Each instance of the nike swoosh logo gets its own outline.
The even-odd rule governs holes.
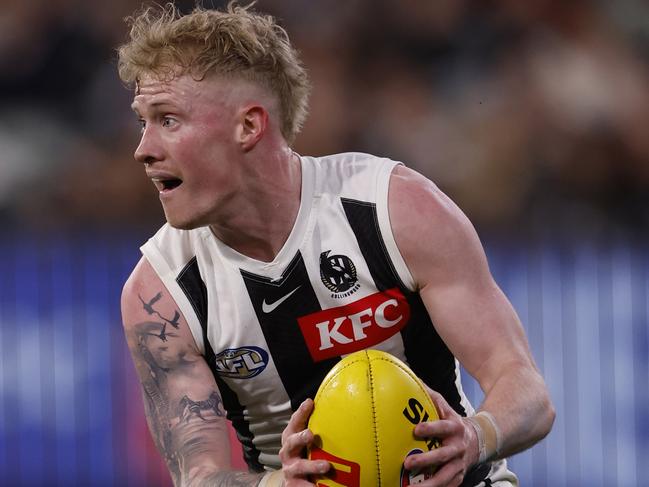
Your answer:
[[[265,299],[263,300],[262,305],[262,311],[265,313],[269,313],[276,309],[280,305],[285,301],[301,287],[299,286],[294,289],[294,290],[275,301],[271,303],[267,303]]]

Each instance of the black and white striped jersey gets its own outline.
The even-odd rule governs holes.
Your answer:
[[[302,171],[301,203],[294,229],[273,262],[262,262],[244,256],[219,241],[207,227],[186,231],[165,225],[141,249],[181,309],[197,342],[214,374],[226,408],[244,448],[245,457],[252,470],[279,466],[280,436],[290,416],[305,398],[313,397],[323,377],[342,356],[364,348],[382,349],[402,359],[432,388],[440,392],[457,412],[463,415],[474,412],[462,392],[458,364],[436,332],[416,290],[416,285],[396,245],[390,226],[387,201],[389,179],[396,162],[360,153],[348,153],[319,158],[301,157]]]

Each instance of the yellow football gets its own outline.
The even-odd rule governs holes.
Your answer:
[[[318,487],[396,487],[420,483],[432,475],[433,470],[417,471],[408,471],[403,468],[403,462],[408,455],[431,450],[437,446],[436,440],[417,439],[413,434],[414,426],[420,422],[438,420],[438,415],[435,407],[421,382],[406,364],[390,354],[375,350],[365,350],[349,355],[336,364],[323,380],[314,399],[315,406],[308,425],[316,438],[308,453],[308,458],[329,460],[333,467],[325,476],[313,479]]]

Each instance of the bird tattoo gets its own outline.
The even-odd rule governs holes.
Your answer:
[[[154,304],[162,298],[162,292],[158,292],[151,300],[147,302],[138,294],[138,297],[142,303],[144,309],[149,315],[156,314],[157,312],[153,307]]]
[[[166,318],[152,306],[156,303],[162,298],[162,292],[158,292],[149,302],[145,301],[138,293],[138,297],[142,303],[144,309],[148,315],[156,315],[162,320],[176,329],[180,328],[179,327],[179,320],[181,316],[178,310],[175,310],[172,318],[170,319]]]

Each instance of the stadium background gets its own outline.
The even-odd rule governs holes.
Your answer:
[[[494,274],[522,317],[536,358],[548,382],[558,413],[554,430],[544,442],[510,460],[525,486],[648,486],[644,466],[649,456],[649,340],[648,313],[649,245],[649,7],[645,1],[389,0],[259,0],[257,8],[280,17],[301,53],[315,85],[310,117],[295,147],[301,153],[315,155],[351,150],[372,152],[402,160],[435,180],[469,214],[485,243]],[[138,247],[164,221],[154,189],[132,158],[139,127],[129,108],[131,95],[116,78],[114,49],[127,35],[122,20],[140,1],[3,0],[0,17],[0,486],[162,486],[170,483],[146,431],[138,388],[122,335],[118,306],[120,287],[138,257]],[[468,380],[466,390],[479,404],[480,390]],[[194,2],[176,2],[186,10]]]

